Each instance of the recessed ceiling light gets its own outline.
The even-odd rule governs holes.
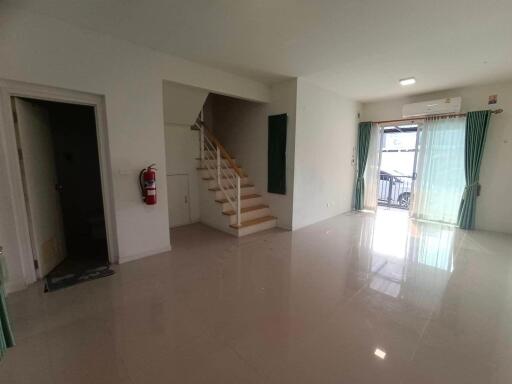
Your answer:
[[[400,85],[405,86],[412,85],[416,83],[416,79],[413,77],[408,78],[402,79],[399,81]]]
[[[385,359],[386,355],[386,352],[380,349],[381,348],[376,348],[374,352],[375,356],[379,357],[381,359]]]

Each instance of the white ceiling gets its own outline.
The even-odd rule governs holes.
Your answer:
[[[231,0],[3,0],[13,6],[23,8],[178,56],[214,66],[268,83],[291,77],[303,77],[354,99],[365,101],[400,95],[420,93],[512,78],[512,0]],[[414,75],[419,83],[406,89],[398,85],[398,79]]]

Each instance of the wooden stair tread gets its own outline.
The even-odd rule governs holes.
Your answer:
[[[254,185],[252,184],[241,184],[240,187],[243,188],[247,188],[254,187]],[[209,191],[219,191],[222,190],[218,187],[208,188]],[[232,190],[236,188],[230,187],[225,187],[224,190]]]
[[[216,154],[216,150],[207,148],[204,148],[203,151],[208,153],[211,154]],[[221,154],[222,158],[228,158],[225,155]],[[235,158],[229,154],[229,156],[233,159]]]
[[[269,206],[264,204],[259,204],[261,205],[257,205],[249,207],[242,207],[241,209],[241,213],[245,213],[253,211],[262,209],[269,208]],[[234,210],[231,210],[227,211],[223,211],[222,213],[225,215],[231,216],[236,215],[236,212]]]
[[[230,227],[237,229],[239,229],[255,225],[276,219],[276,217],[272,216],[265,216],[263,217],[242,222],[240,226],[236,224],[231,224]]]
[[[261,195],[257,194],[249,194],[247,195],[243,195],[239,198],[242,200],[244,200],[261,197]],[[215,201],[219,203],[228,203],[228,200],[226,199],[216,199]]]
[[[195,169],[200,170],[208,170],[208,168],[206,167],[198,167]],[[233,167],[229,166],[230,167],[224,166],[222,166],[221,169],[233,169]],[[216,167],[215,168],[216,170]]]
[[[205,160],[216,160],[216,157],[205,157],[204,161]],[[194,159],[199,161],[202,159],[200,158],[196,158]],[[227,159],[226,157],[222,157],[223,160]],[[236,158],[231,158],[232,160],[236,160]]]
[[[217,178],[209,177],[205,177],[201,179],[211,181],[216,179]],[[234,177],[222,176],[221,175],[221,179],[234,179]],[[245,175],[242,177],[240,178],[246,178],[249,176]]]

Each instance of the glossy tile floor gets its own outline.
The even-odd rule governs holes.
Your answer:
[[[269,383],[404,383],[497,384],[512,382],[512,237],[493,233],[459,231],[449,227],[408,221],[405,211],[381,210],[376,216],[369,214],[343,215],[292,233],[276,230],[237,240],[199,224],[172,231],[174,251],[119,266],[116,275],[45,295],[39,284],[8,298],[18,344],[0,364],[0,383],[89,383]]]

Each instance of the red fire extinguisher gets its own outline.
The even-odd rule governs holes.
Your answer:
[[[144,202],[148,205],[152,205],[156,204],[157,199],[156,198],[156,168],[154,168],[156,164],[152,164],[146,168],[142,169],[139,175],[139,180],[142,197]]]

